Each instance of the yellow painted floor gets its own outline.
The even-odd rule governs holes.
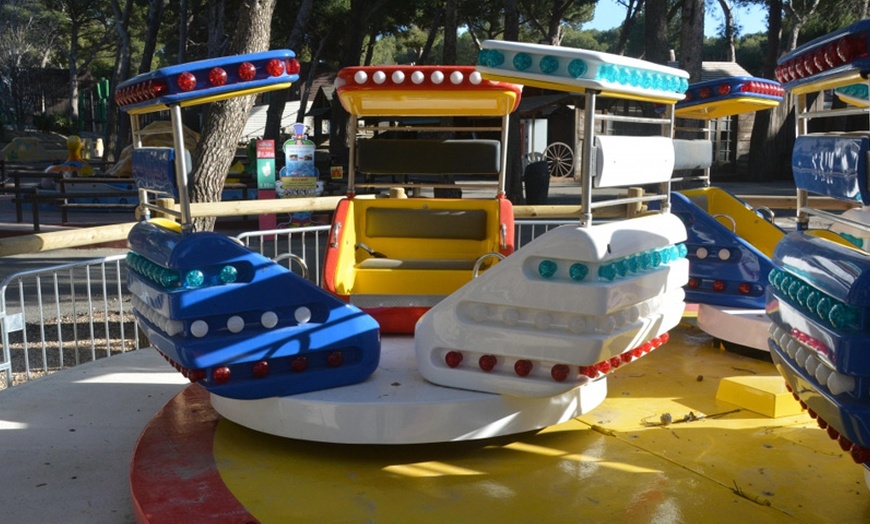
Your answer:
[[[453,522],[688,522],[764,522],[870,522],[870,493],[864,482],[863,471],[805,412],[773,419],[716,398],[720,379],[737,376],[778,376],[773,364],[723,351],[687,317],[665,346],[610,375],[608,399],[589,414],[545,430],[495,440],[431,445],[386,446],[321,444],[271,437],[220,419],[215,430],[214,461],[224,483],[247,511],[262,522]]]

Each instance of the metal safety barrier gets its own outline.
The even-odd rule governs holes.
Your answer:
[[[145,344],[140,338],[126,289],[126,273],[125,254],[64,264],[16,273],[5,278],[0,284],[0,339],[2,343],[2,358],[0,362],[0,390],[4,388],[83,363],[140,348]]]

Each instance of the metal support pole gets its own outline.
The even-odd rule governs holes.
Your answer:
[[[171,122],[173,130],[173,143],[175,152],[176,185],[178,186],[182,233],[191,233],[193,228],[190,208],[190,199],[188,187],[188,167],[186,157],[186,150],[184,146],[184,137],[181,110],[180,105],[175,104],[170,107],[171,117]]]
[[[510,124],[509,115],[504,115],[502,119],[501,138],[501,161],[498,184],[497,194],[499,197],[506,194],[506,176],[508,156],[509,122]]]
[[[358,130],[358,117],[350,113],[349,117],[351,121],[348,140],[348,186],[347,193],[350,197],[355,195],[355,180],[356,146],[356,142]]]
[[[581,186],[582,190],[581,199],[581,210],[580,227],[588,227],[592,225],[592,177],[594,173],[594,159],[593,155],[594,149],[595,117],[597,93],[592,90],[587,90],[585,94],[585,115],[583,141],[583,147],[581,171]],[[575,110],[579,116],[579,104],[577,104]]]

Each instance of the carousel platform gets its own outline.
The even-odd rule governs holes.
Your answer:
[[[7,481],[0,492],[5,522],[477,522],[482,518],[507,522],[560,522],[579,519],[589,522],[720,522],[739,517],[742,522],[856,522],[870,519],[870,495],[864,481],[864,471],[794,402],[772,364],[721,350],[687,316],[666,345],[608,377],[606,400],[590,412],[545,429],[491,438],[432,444],[383,445],[326,443],[286,438],[251,430],[219,416],[204,389],[187,384],[150,348],[84,365],[0,393],[3,444],[0,449]]]

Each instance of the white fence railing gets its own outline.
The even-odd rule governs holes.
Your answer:
[[[5,278],[0,284],[0,340],[2,347],[0,362],[0,390],[76,365],[147,346],[148,342],[140,333],[132,312],[131,297],[127,292],[125,253],[107,257],[69,263],[16,273]],[[329,225],[242,233],[236,237],[245,246],[302,274],[319,285],[322,271],[322,262],[328,241]],[[517,220],[515,233],[516,245],[520,247],[552,228],[576,221],[570,220]]]

